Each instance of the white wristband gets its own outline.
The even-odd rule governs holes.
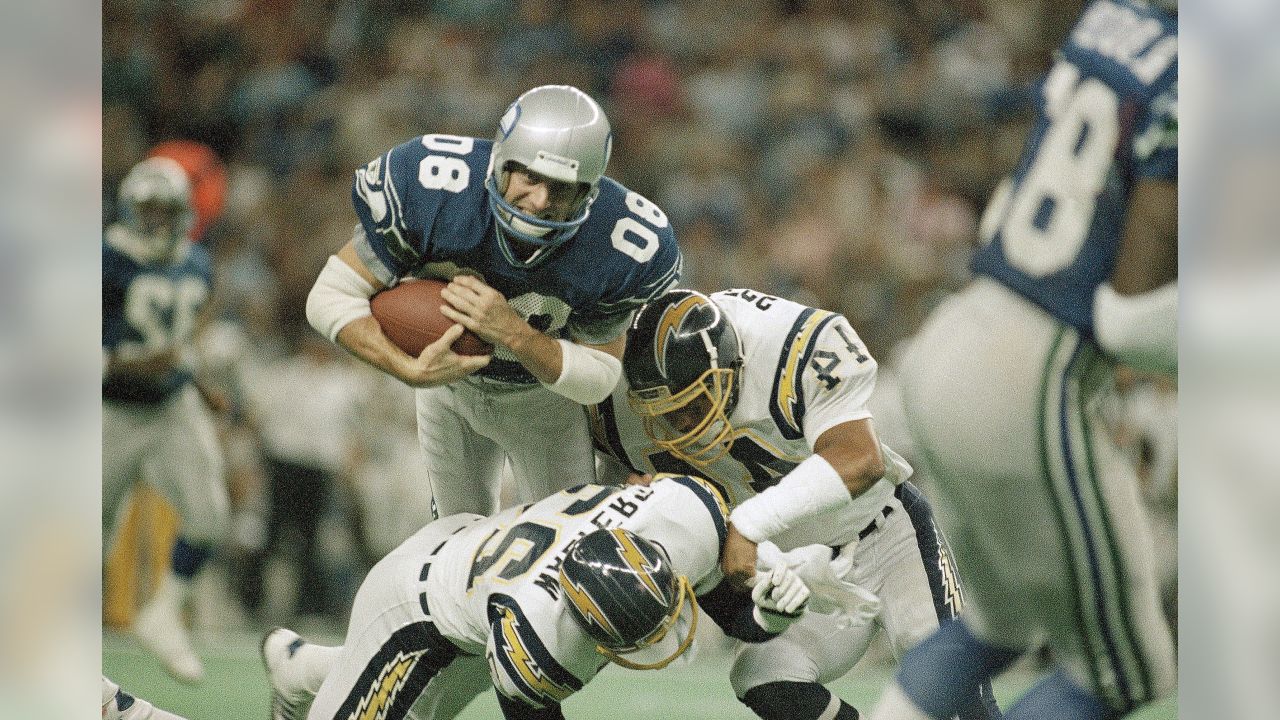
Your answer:
[[[555,383],[546,385],[550,390],[582,405],[590,405],[600,403],[613,392],[621,376],[621,361],[607,353],[560,338],[559,343],[562,349],[562,370]]]
[[[1155,290],[1133,296],[1122,296],[1108,283],[1101,284],[1094,293],[1094,321],[1095,337],[1102,348],[1119,360],[1137,369],[1148,370],[1173,371],[1177,369],[1177,309],[1178,305],[1177,282],[1171,282]]]
[[[374,287],[353,268],[335,255],[331,255],[308,295],[306,306],[306,316],[312,327],[331,341],[335,340],[339,331],[352,321],[371,315],[369,299],[374,293]]]
[[[851,496],[839,474],[825,458],[815,453],[782,478],[778,484],[745,501],[731,512],[730,521],[740,534],[758,544],[792,527],[799,521],[814,514],[830,510],[851,501]]]

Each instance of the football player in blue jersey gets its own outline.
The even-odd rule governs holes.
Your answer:
[[[497,508],[500,471],[509,462],[521,502],[535,501],[563,488],[564,478],[594,477],[593,453],[582,407],[607,397],[618,380],[626,326],[634,309],[674,285],[681,273],[681,256],[666,215],[650,201],[604,176],[613,143],[609,120],[596,100],[570,86],[541,86],[524,93],[509,106],[493,140],[429,134],[397,146],[355,171],[353,200],[359,221],[353,239],[329,259],[307,299],[307,317],[315,329],[362,359],[416,388],[418,425],[437,517],[462,512],[492,514]],[[411,276],[448,279],[443,313],[457,324],[417,357],[408,356],[386,338],[368,306],[371,294]],[[496,346],[490,357],[458,356],[449,348],[465,327]]]
[[[1006,718],[1116,718],[1171,691],[1176,678],[1172,638],[1161,612],[1151,560],[1151,540],[1133,471],[1112,446],[1097,417],[1101,397],[1111,389],[1115,363],[1172,373],[1177,369],[1177,18],[1140,0],[1097,0],[1086,7],[1043,82],[1037,120],[1013,175],[995,193],[982,222],[984,244],[974,257],[975,281],[935,311],[912,344],[901,374],[910,429],[922,449],[920,457],[937,481],[939,510],[966,573],[968,600],[960,621],[948,624],[907,654],[874,719],[948,717],[977,683],[1007,668],[1020,654],[1047,640],[1057,666],[1006,713]]]
[[[205,672],[179,616],[190,593],[192,579],[207,559],[211,547],[227,530],[229,514],[221,451],[210,412],[196,389],[185,354],[211,291],[212,261],[206,250],[188,239],[193,220],[187,174],[175,160],[151,157],[132,168],[119,187],[122,220],[106,228],[102,247],[103,373],[103,527],[111,526],[133,482],[140,479],[156,487],[172,502],[183,521],[172,556],[172,569],[134,621],[134,632],[176,678],[192,683],[201,680]]]

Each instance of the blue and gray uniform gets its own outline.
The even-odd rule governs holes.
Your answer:
[[[937,499],[966,578],[968,599],[963,623],[947,632],[968,633],[991,652],[970,652],[966,671],[988,676],[1046,637],[1062,669],[1057,688],[1075,687],[1120,713],[1167,693],[1175,680],[1172,640],[1158,602],[1148,533],[1132,467],[1118,452],[1098,417],[1098,408],[1112,387],[1113,362],[1095,344],[1094,291],[1110,278],[1127,222],[1131,195],[1139,181],[1177,182],[1177,19],[1137,0],[1100,0],[1087,6],[1041,85],[1036,122],[1017,168],[996,192],[982,221],[983,246],[973,260],[978,279],[934,312],[912,343],[902,366],[904,405],[922,465],[937,482]],[[932,659],[904,667],[903,688],[912,699],[935,715],[946,711]],[[937,658],[966,641],[951,637],[927,644],[918,658]]]
[[[212,288],[212,262],[205,248],[187,243],[180,244],[169,262],[144,260],[126,227],[115,225],[106,230],[102,251],[103,352],[122,361],[141,360],[171,351],[178,357],[173,365],[152,374],[106,372],[103,378],[103,527],[111,527],[120,504],[133,482],[143,479],[165,494],[183,518],[183,538],[197,545],[211,544],[223,534],[229,515],[221,450],[210,414],[193,383],[191,370],[181,358],[183,350],[192,342],[197,317],[204,308]]]
[[[395,147],[356,171],[352,199],[361,224],[356,237],[356,253],[384,285],[409,276],[448,279],[460,273],[476,274],[506,297],[511,307],[533,327],[553,338],[565,338],[589,344],[604,344],[622,335],[634,309],[676,284],[683,264],[669,221],[655,204],[608,178],[603,178],[588,217],[573,237],[535,267],[516,267],[505,260],[495,237],[495,222],[484,185],[492,146],[490,140],[428,134]],[[489,515],[496,509],[499,475],[508,460],[521,501],[535,501],[595,473],[584,413],[579,405],[542,387],[508,350],[498,346],[489,365],[464,381],[417,391],[419,436],[424,450],[437,517],[463,511]]]

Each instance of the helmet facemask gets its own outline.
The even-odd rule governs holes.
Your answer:
[[[598,193],[598,188],[582,183],[547,176],[549,199],[548,210],[552,212],[558,207],[567,209],[559,219],[526,213],[505,198],[513,173],[528,171],[520,162],[508,161],[500,171],[490,173],[486,181],[490,209],[495,219],[499,247],[508,262],[518,267],[532,267],[538,265],[558,247],[572,238],[589,216],[590,208]],[[564,191],[574,196],[566,199],[561,196]],[[576,183],[565,190],[561,189],[571,182]]]
[[[707,369],[694,383],[673,394],[667,386],[628,391],[628,400],[633,410],[643,418],[645,432],[656,445],[679,458],[696,466],[709,466],[724,457],[732,447],[734,429],[728,417],[736,406],[740,361],[728,367]]]
[[[146,256],[153,261],[162,261],[171,257],[178,244],[185,239],[194,225],[195,217],[190,201],[190,186],[185,171],[177,162],[167,158],[150,158],[133,167],[122,182],[119,191],[123,223]]]
[[[698,621],[698,608],[696,596],[684,575],[677,577],[679,586],[677,600],[671,612],[651,635],[633,645],[613,648],[597,644],[597,651],[609,660],[627,669],[640,670],[654,670],[664,668],[687,651],[695,639]],[[624,657],[623,655],[641,652],[662,642],[678,622],[685,606],[687,599],[690,610],[690,623],[687,634],[670,654],[661,659],[650,662],[642,662]]]
[[[485,182],[490,210],[495,220],[498,246],[505,260],[514,267],[529,268],[541,264],[558,248],[573,237],[588,218],[611,154],[612,136],[609,121],[600,105],[586,93],[570,86],[551,85],[534,88],[523,94],[510,105],[500,122],[494,140]],[[539,217],[521,210],[505,196],[510,186],[512,172],[523,170],[559,184],[574,184],[577,188],[575,196],[559,218]]]

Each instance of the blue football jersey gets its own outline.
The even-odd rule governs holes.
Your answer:
[[[1001,282],[1088,337],[1093,335],[1093,297],[1096,288],[1110,277],[1125,222],[1129,196],[1136,181],[1146,178],[1176,181],[1178,166],[1177,115],[1177,19],[1139,0],[1099,0],[1086,7],[1042,84],[1037,119],[1017,168],[995,192],[981,223],[982,246],[975,255],[973,269]]]
[[[108,229],[102,248],[102,343],[104,348],[124,359],[141,358],[187,344],[193,338],[196,318],[207,302],[212,289],[212,259],[204,247],[190,244],[179,250],[179,257],[169,264],[156,264],[140,261],[111,241],[113,233],[128,232],[117,226]],[[109,375],[103,379],[102,391],[105,399],[130,402],[153,403],[163,401],[193,379],[189,369],[179,366],[159,376],[131,376]]]
[[[555,338],[570,337],[598,345],[622,335],[633,310],[678,282],[683,262],[667,217],[655,204],[607,177],[602,181],[588,218],[574,237],[554,251],[549,259],[533,268],[517,268],[505,261],[496,241],[495,225],[484,186],[492,145],[489,140],[446,135],[426,135],[399,145],[355,172],[352,201],[364,232],[356,250],[377,278],[386,285],[408,276],[448,279],[461,272],[473,272],[504,295],[514,309],[535,328]],[[505,348],[497,348],[492,362],[479,373],[491,379],[522,383],[537,381]]]

